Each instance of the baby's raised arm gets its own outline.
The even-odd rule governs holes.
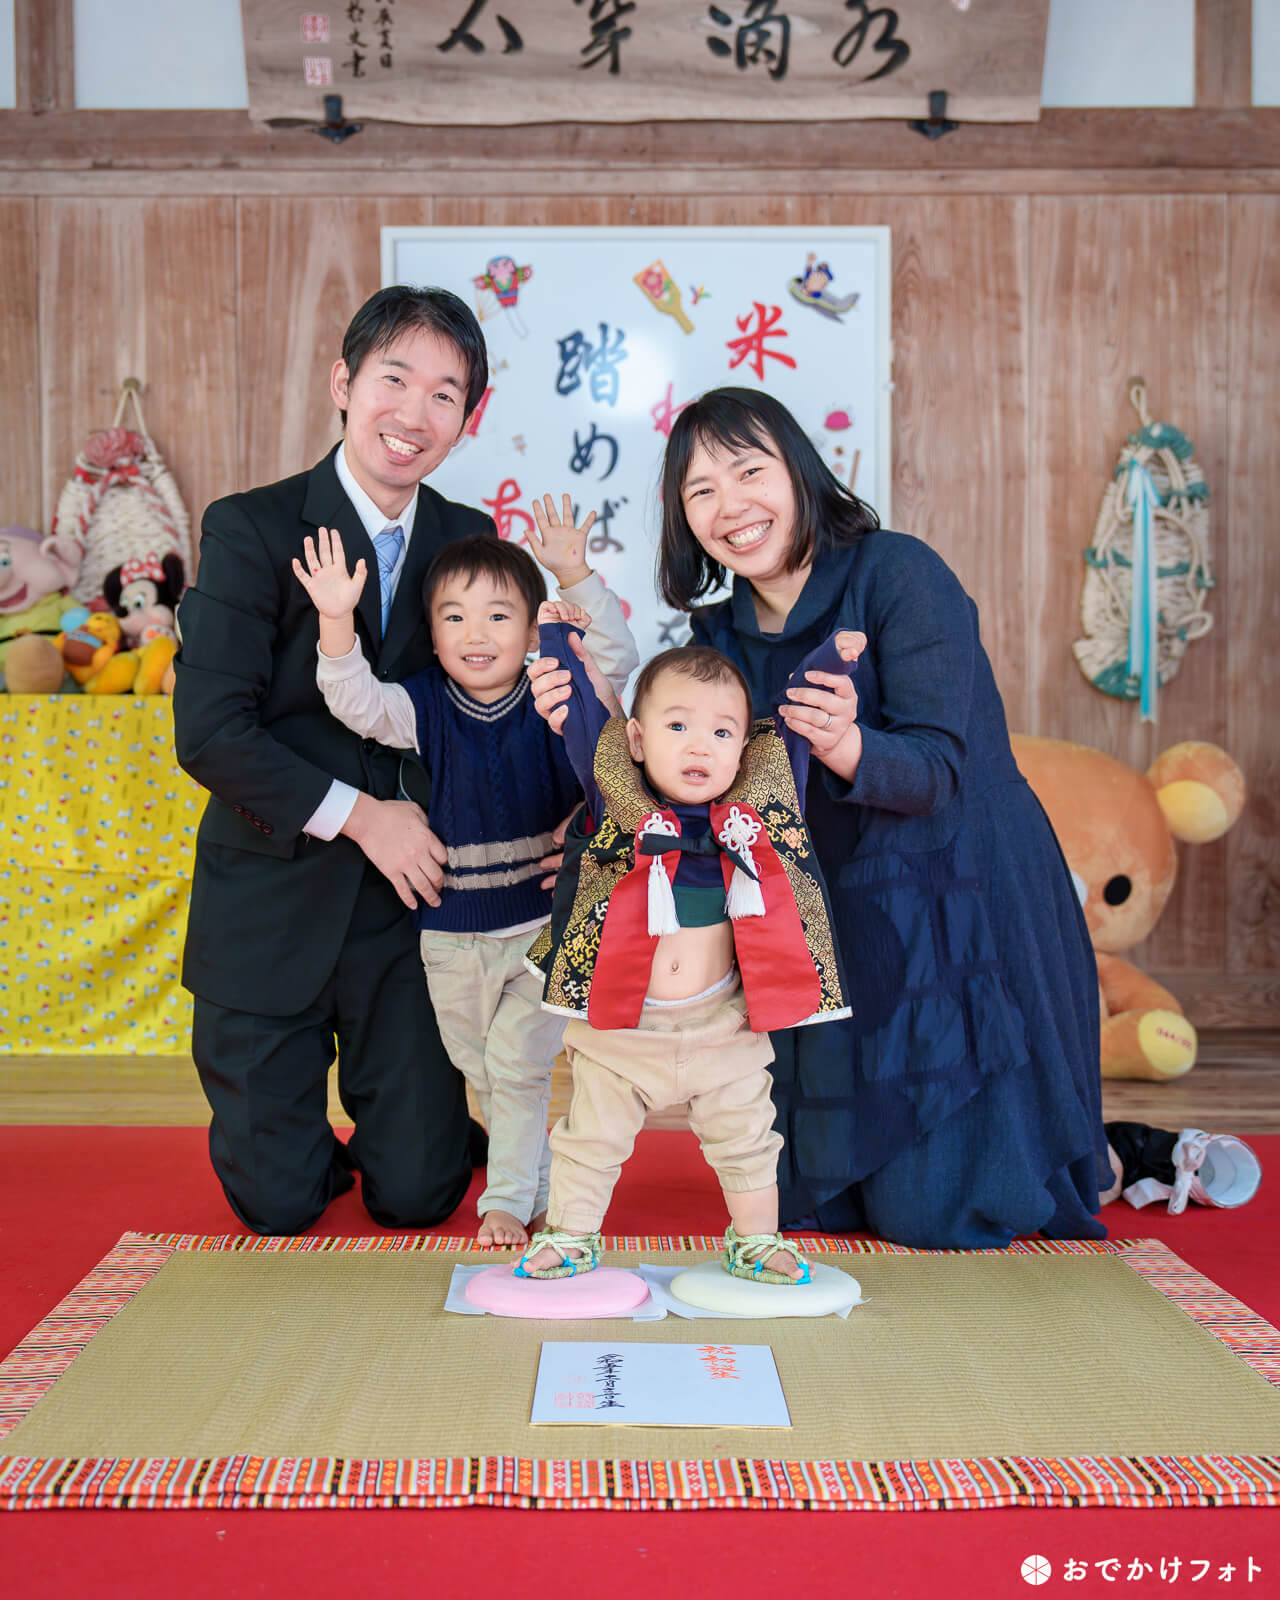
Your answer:
[[[775,709],[775,723],[783,738],[795,777],[798,797],[803,808],[806,790],[809,758],[814,753],[822,760],[846,736],[857,715],[857,695],[853,680],[858,659],[867,644],[865,633],[841,629],[808,654],[792,673]]]
[[[583,607],[567,601],[546,601],[540,607],[536,618],[540,631],[545,626],[564,625],[559,631],[563,642],[556,655],[549,654],[544,646],[549,635],[542,635],[542,655],[534,666],[549,662],[547,670],[560,673],[564,690],[554,707],[545,707],[541,697],[535,695],[535,706],[555,732],[563,732],[570,694],[570,674],[563,658],[565,645],[582,664],[587,679],[608,716],[620,713],[622,709],[612,682],[601,669],[591,651],[591,619]]]

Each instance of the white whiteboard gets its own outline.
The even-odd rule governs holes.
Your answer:
[[[581,513],[597,511],[587,558],[624,602],[643,659],[687,637],[687,622],[659,605],[654,588],[661,456],[674,411],[708,389],[726,384],[767,390],[792,410],[835,472],[890,523],[890,243],[888,227],[805,228],[383,228],[382,282],[447,286],[477,310],[490,354],[490,387],[464,439],[430,480],[448,498],[489,510],[504,537],[523,538],[535,494],[570,492]],[[636,275],[671,309],[659,310]],[[665,268],[665,287],[650,269]]]

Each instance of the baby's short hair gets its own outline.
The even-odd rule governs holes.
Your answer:
[[[672,671],[698,682],[708,684],[735,684],[741,689],[746,702],[748,727],[751,721],[752,697],[746,678],[734,662],[720,651],[707,646],[687,645],[668,649],[653,657],[639,672],[632,695],[631,716],[638,716],[645,698],[663,671]]]
[[[422,596],[425,614],[430,619],[435,595],[443,583],[452,578],[460,578],[468,585],[480,577],[486,577],[501,587],[506,587],[525,604],[529,622],[533,624],[539,607],[547,598],[546,584],[541,572],[531,555],[519,545],[490,535],[480,534],[466,536],[448,543],[434,556],[423,581]]]

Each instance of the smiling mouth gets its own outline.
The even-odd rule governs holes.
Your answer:
[[[21,588],[7,595],[0,599],[0,610],[18,609],[26,602],[30,587],[24,583]]]
[[[682,778],[686,781],[692,783],[706,782],[710,776],[709,770],[699,767],[682,769]]]
[[[465,665],[475,668],[490,666],[496,660],[496,656],[490,655],[468,655],[461,657]]]
[[[422,453],[422,447],[417,446],[397,436],[384,433],[380,436],[387,450],[395,459],[405,462],[409,462]]]
[[[764,541],[771,527],[771,521],[766,521],[734,532],[725,536],[725,541],[734,551],[743,551],[754,547]]]

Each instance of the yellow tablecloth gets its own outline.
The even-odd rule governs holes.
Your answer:
[[[206,793],[175,765],[171,702],[165,697],[0,694],[0,884],[0,1054],[185,1054],[189,1047],[191,1000],[179,981],[195,836]]]

